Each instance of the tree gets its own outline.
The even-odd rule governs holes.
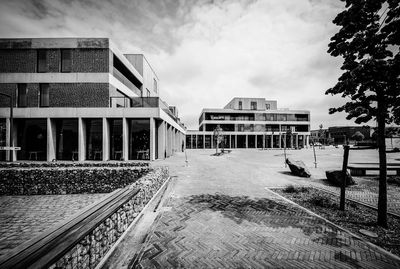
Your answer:
[[[378,216],[377,221],[380,226],[387,227],[387,200],[386,177],[385,128],[386,123],[395,122],[400,122],[400,86],[400,56],[399,52],[400,38],[400,2],[396,0],[346,0],[345,10],[337,15],[333,23],[341,27],[338,33],[333,36],[329,45],[328,53],[335,57],[342,56],[344,60],[341,69],[345,71],[339,78],[335,86],[327,90],[325,94],[340,95],[344,98],[348,98],[345,104],[336,108],[330,108],[329,114],[344,111],[348,114],[346,118],[351,119],[355,118],[355,122],[359,124],[373,120],[377,120],[377,136],[378,140],[380,172],[379,181]]]
[[[217,125],[213,132],[214,138],[216,149],[216,154],[218,154],[218,149],[219,145],[223,140],[224,139],[223,130],[220,126],[221,125]]]
[[[325,134],[325,130],[323,130],[323,126],[321,123],[319,126],[320,130],[319,128],[319,142],[323,145],[325,145],[326,136]]]

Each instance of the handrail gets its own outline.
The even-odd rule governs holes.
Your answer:
[[[103,222],[114,213],[128,201],[138,194],[139,190],[131,189],[128,187],[116,190],[100,202],[95,204],[77,216],[61,225],[50,230],[36,238],[16,248],[9,254],[0,258],[0,268],[26,268],[30,267],[35,268],[49,267],[60,259],[70,250]]]

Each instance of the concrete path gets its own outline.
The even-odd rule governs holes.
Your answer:
[[[399,260],[376,249],[321,219],[309,214],[301,209],[286,202],[264,188],[298,183],[299,179],[288,174],[284,166],[281,151],[236,150],[226,155],[218,157],[212,156],[213,150],[193,150],[188,152],[188,166],[186,166],[184,154],[180,153],[169,159],[155,163],[155,165],[168,165],[174,178],[174,183],[169,189],[155,212],[151,210],[135,228],[130,231],[102,268],[400,268]],[[290,154],[299,154],[299,150]]]

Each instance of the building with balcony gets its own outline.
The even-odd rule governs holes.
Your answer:
[[[159,98],[159,79],[143,54],[122,54],[108,38],[36,38],[34,39],[0,39],[0,94],[0,124],[2,132],[1,146],[10,145],[10,141],[22,149],[13,153],[13,160],[41,160],[45,161],[60,160],[133,160],[142,159],[153,160],[170,156],[175,151],[181,149],[185,139],[185,128],[167,104]],[[10,114],[9,101],[4,94],[13,97],[13,129],[10,136]],[[10,160],[10,153],[2,151],[0,158]]]
[[[227,148],[285,148],[301,148],[309,146],[310,128],[310,112],[305,110],[300,110],[278,109],[276,100],[266,100],[263,98],[241,98],[235,97],[222,109],[203,109],[199,119],[199,130],[188,130],[186,136],[186,148],[190,149],[207,148],[215,148],[213,132],[218,125],[222,128],[224,137],[222,147]]]

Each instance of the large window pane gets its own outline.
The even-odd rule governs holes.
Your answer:
[[[134,160],[150,160],[150,123],[149,119],[128,119],[129,133],[129,159]]]
[[[78,119],[56,119],[56,153],[57,151],[56,158],[59,160],[78,160]]]
[[[198,149],[202,149],[203,147],[203,135],[197,135],[197,147]]]
[[[102,119],[85,119],[86,131],[86,158],[89,160],[102,160]]]
[[[123,147],[122,136],[122,119],[109,119],[110,136],[110,159],[113,160],[120,160],[123,158],[122,145]]]
[[[17,145],[22,149],[19,151],[17,151],[18,159],[23,160],[46,160],[47,146],[47,119],[19,119],[16,121],[18,133],[17,138]]]

